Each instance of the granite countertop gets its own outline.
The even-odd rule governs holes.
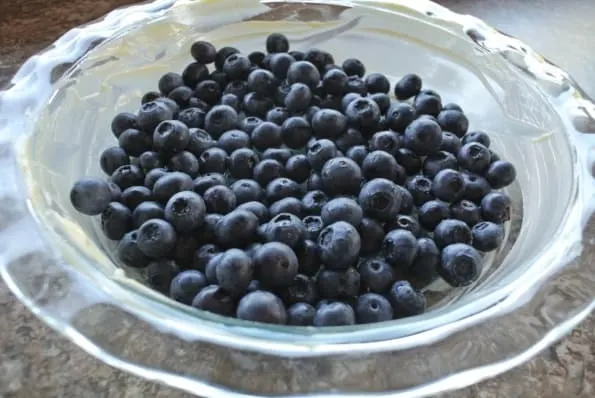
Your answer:
[[[134,377],[104,365],[52,331],[23,307],[0,280],[0,398],[19,397],[87,397],[188,397],[187,394]],[[595,33],[595,2],[584,0],[445,0],[439,1],[457,11],[478,16],[500,29],[521,38],[551,60],[569,71],[590,95],[595,97],[595,42],[592,38]],[[461,398],[473,397],[482,398],[537,398],[595,397],[595,317],[591,316],[566,338],[546,351],[530,362],[499,377],[445,396]],[[17,68],[25,59],[49,44],[70,28],[98,17],[116,7],[137,2],[132,0],[22,0],[14,3],[6,0],[2,2],[0,17],[0,88],[8,83]]]

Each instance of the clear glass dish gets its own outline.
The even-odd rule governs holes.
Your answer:
[[[366,396],[417,397],[460,388],[515,367],[565,335],[595,308],[595,223],[592,219],[595,164],[595,106],[565,72],[548,62],[519,41],[494,30],[474,17],[459,15],[428,1],[299,1],[215,0],[191,1],[159,0],[111,12],[104,19],[68,32],[50,48],[27,61],[13,79],[11,88],[0,94],[0,160],[3,183],[0,187],[0,272],[11,290],[39,317],[89,353],[118,368],[203,396]],[[378,325],[323,329],[261,326],[221,317],[178,305],[142,285],[131,270],[122,269],[110,258],[108,245],[99,237],[97,223],[74,212],[67,196],[72,183],[83,175],[99,175],[98,155],[114,139],[105,129],[116,110],[134,110],[142,93],[152,89],[161,73],[181,68],[188,60],[188,46],[201,36],[219,46],[234,45],[246,51],[261,48],[265,36],[275,30],[288,34],[294,48],[325,47],[340,59],[356,54],[372,69],[396,78],[412,70],[424,77],[425,86],[464,106],[473,126],[491,131],[496,150],[518,166],[518,183],[509,190],[515,202],[515,217],[509,228],[507,244],[489,261],[491,265],[474,286],[445,293],[437,286],[426,288],[439,296],[429,313]]]

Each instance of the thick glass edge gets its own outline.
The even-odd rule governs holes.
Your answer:
[[[28,215],[19,198],[22,194],[22,188],[15,177],[16,169],[14,162],[12,143],[16,138],[15,134],[26,129],[36,111],[35,104],[24,102],[22,110],[27,117],[23,120],[6,120],[7,113],[17,111],[13,109],[6,109],[0,102],[0,122],[2,145],[2,157],[6,156],[2,163],[4,165],[2,173],[8,176],[7,183],[0,193],[3,203],[14,203],[11,214],[2,209],[2,217],[4,221],[0,227],[4,233],[13,233],[18,229],[34,227],[34,223],[27,222]],[[111,33],[122,28],[133,19],[137,23],[145,18],[152,18],[157,13],[174,4],[174,1],[157,1],[146,5],[120,10],[107,16],[104,20],[81,29],[75,29],[56,42],[56,46],[68,44],[80,47],[79,56],[84,54],[95,40],[102,38],[93,28],[103,23],[109,24]],[[67,335],[75,342],[89,352],[116,366],[149,378],[154,378],[152,371],[140,368],[126,369],[134,365],[117,362],[116,358],[110,355],[104,355],[93,342],[86,340],[71,327],[61,322],[61,317],[57,317],[50,311],[39,311],[34,302],[21,292],[17,284],[13,283],[12,276],[7,274],[7,264],[11,256],[21,256],[26,253],[11,253],[9,249],[3,252],[1,270],[10,287],[28,306],[33,312],[37,313],[53,327]],[[578,95],[565,101],[567,113],[561,116],[568,122],[569,129],[576,132],[576,141],[587,142],[592,146],[592,140],[579,131],[591,129],[595,106],[585,96]],[[538,350],[529,350],[529,355],[525,360],[561,337],[595,308],[595,300],[592,300],[571,318],[560,324],[534,345]],[[501,35],[478,20],[465,16],[459,16],[458,21],[467,26],[466,31],[472,32],[489,49],[489,41],[518,46],[520,42]],[[534,71],[539,72],[541,66],[550,73],[555,72],[555,77],[561,79],[557,82],[546,81],[549,88],[559,84],[574,85],[567,75],[532,52],[527,53],[529,47],[523,46],[524,51],[506,49],[512,58],[515,54],[522,57],[525,63],[531,65]],[[24,65],[13,80],[13,87],[1,96],[19,93],[19,84],[34,79],[30,63],[33,59]],[[422,9],[426,4],[436,18],[440,18],[440,12],[452,19],[454,13],[425,1],[416,2],[416,8]],[[472,322],[468,319],[457,327],[433,337],[442,339],[453,333],[482,320],[476,318]],[[354,349],[352,344],[344,347],[321,347],[313,355],[341,352]],[[585,165],[590,165],[592,154],[587,151],[578,154],[585,173],[590,173]],[[174,375],[163,374],[158,378],[179,388],[181,380],[173,380]],[[383,347],[376,347],[381,351],[398,349],[400,347],[382,342]],[[489,366],[492,375],[508,369],[517,364],[509,364],[505,369],[498,371],[495,364]],[[275,351],[286,344],[269,348],[279,355],[291,355],[291,348],[286,352]],[[582,193],[584,201],[592,201],[592,191]],[[196,387],[202,386],[199,391],[207,387],[204,383],[195,384],[187,391],[197,391]],[[419,342],[430,342],[426,338],[432,336],[420,336]],[[452,376],[464,380],[465,372]],[[38,57],[52,56],[51,50]],[[383,5],[383,2],[361,1],[367,4],[375,3]],[[362,345],[361,349],[370,350],[371,346]],[[293,355],[301,356],[305,353],[294,352]],[[497,51],[498,47],[491,47],[491,51]],[[215,395],[220,390],[210,391]],[[123,24],[119,27],[116,20]],[[585,217],[585,225],[589,218]],[[518,356],[524,359],[524,354]],[[224,395],[229,396],[228,391]]]

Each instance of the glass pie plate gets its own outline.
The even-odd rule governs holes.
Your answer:
[[[202,396],[363,396],[420,397],[469,385],[517,366],[565,335],[595,308],[595,224],[593,220],[595,107],[568,75],[517,40],[494,30],[476,18],[457,14],[428,1],[265,1],[249,0],[187,1],[160,0],[114,11],[98,21],[70,31],[44,51],[26,62],[0,97],[0,233],[0,273],[12,291],[34,313],[86,351],[112,366]],[[159,76],[188,62],[188,47],[200,37],[220,46],[233,45],[247,51],[262,49],[266,35],[274,31],[287,33],[294,48],[324,47],[340,59],[355,55],[365,61],[369,71],[385,72],[393,80],[410,71],[422,75],[425,85],[465,108],[473,127],[491,131],[495,149],[518,167],[518,182],[508,190],[514,201],[514,217],[508,228],[506,244],[491,259],[479,281],[467,288],[444,292],[439,285],[426,288],[434,303],[426,314],[380,324],[325,329],[263,326],[212,315],[177,304],[143,286],[133,272],[119,267],[111,256],[109,245],[100,238],[97,221],[78,215],[69,203],[68,192],[73,182],[84,175],[99,175],[98,158],[101,149],[113,144],[108,123],[117,110],[134,111],[143,92],[153,89]]]

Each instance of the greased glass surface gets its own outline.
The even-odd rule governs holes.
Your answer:
[[[536,346],[551,329],[559,336],[572,320],[593,308],[593,265],[578,257],[593,178],[587,174],[587,149],[576,144],[587,137],[573,130],[592,130],[588,116],[591,104],[584,100],[585,112],[569,113],[569,107],[577,107],[580,95],[562,71],[543,63],[519,43],[491,31],[476,20],[461,17],[424,1],[412,9],[395,2],[375,2],[308,4],[293,2],[224,1],[157,2],[153,11],[134,10],[112,20],[116,27],[96,34],[95,39],[110,38],[90,52],[53,87],[45,82],[40,86],[53,92],[47,105],[38,104],[22,127],[35,127],[27,140],[20,140],[18,160],[28,194],[29,209],[44,228],[18,229],[39,239],[39,250],[3,266],[3,275],[28,305],[35,308],[48,322],[109,363],[205,395],[221,393],[218,386],[249,394],[274,395],[339,392],[364,393],[428,388],[449,389],[449,383],[439,379],[453,373],[473,370],[480,378],[503,370],[479,368],[505,359],[522,361],[521,352]],[[107,244],[99,239],[97,224],[75,213],[68,200],[69,186],[83,175],[99,175],[98,158],[102,149],[114,144],[108,125],[116,111],[135,111],[142,93],[153,89],[160,74],[180,69],[189,61],[188,48],[192,42],[201,37],[219,46],[232,45],[246,51],[262,48],[265,36],[274,31],[286,33],[295,49],[318,47],[331,51],[338,60],[355,55],[365,62],[369,71],[382,72],[395,79],[410,71],[422,75],[425,87],[439,91],[447,101],[459,102],[468,114],[472,128],[489,130],[496,150],[518,167],[518,180],[509,192],[516,203],[508,241],[477,284],[445,294],[439,285],[430,287],[436,302],[433,310],[421,316],[378,325],[323,329],[255,326],[182,307],[138,284],[129,269],[125,274],[113,264]],[[88,50],[92,36],[62,49],[63,62],[73,61]],[[560,287],[561,297],[545,305],[541,302],[555,296],[544,280],[566,265]],[[37,78],[49,78],[48,65],[36,64]],[[5,95],[2,114],[7,112]],[[473,382],[471,375],[463,383]]]

